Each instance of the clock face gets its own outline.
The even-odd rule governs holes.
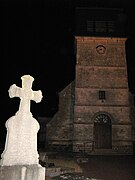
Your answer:
[[[101,45],[98,45],[96,48],[97,53],[100,54],[104,54],[106,50],[105,46]]]
[[[111,121],[110,117],[108,115],[104,114],[100,114],[97,116],[96,117],[94,121],[95,123],[99,123],[103,124],[106,123],[110,123]]]

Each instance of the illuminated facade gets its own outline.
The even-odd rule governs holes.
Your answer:
[[[126,61],[125,44],[126,38],[94,37],[76,37],[77,53],[76,73],[75,84],[75,94],[74,117],[74,126],[73,147],[73,151],[77,152],[85,149],[85,152],[90,152],[103,153],[107,152],[114,153],[132,153],[132,125],[130,117],[130,108],[128,84],[127,68]]]
[[[47,139],[48,147],[53,150],[65,151],[66,150],[76,152],[84,152],[90,154],[132,154],[133,152],[132,124],[131,111],[132,102],[130,101],[131,97],[128,86],[128,81],[126,57],[125,44],[126,40],[124,32],[122,28],[123,27],[124,17],[121,12],[116,15],[112,13],[110,17],[105,14],[109,12],[104,10],[103,18],[100,17],[100,10],[98,16],[88,16],[87,12],[92,12],[88,9],[78,9],[77,14],[78,20],[76,25],[77,29],[75,39],[76,64],[75,71],[75,81],[68,85],[60,94],[60,99],[59,110],[47,126]],[[121,28],[117,28],[118,24],[123,26]],[[83,17],[82,19],[78,17]]]

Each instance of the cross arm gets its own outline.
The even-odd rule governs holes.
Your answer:
[[[19,97],[20,95],[20,88],[15,85],[17,84],[12,84],[14,85],[11,85],[8,91],[9,93],[9,97],[11,98],[15,97]]]
[[[32,100],[36,102],[37,103],[39,103],[42,99],[43,98],[41,90],[40,90],[33,92],[33,96]]]

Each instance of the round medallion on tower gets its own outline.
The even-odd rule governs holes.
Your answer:
[[[105,46],[101,45],[98,45],[96,48],[97,53],[100,54],[104,54],[106,50]]]

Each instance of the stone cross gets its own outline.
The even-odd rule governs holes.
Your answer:
[[[17,87],[15,84],[12,85],[9,90],[9,95],[11,98],[16,97],[20,97],[21,101],[20,102],[19,112],[24,113],[30,113],[30,100],[32,100],[38,103],[39,102],[40,102],[42,98],[42,94],[40,90],[38,91],[34,91],[30,88],[32,88],[32,84],[34,80],[35,79],[31,76],[29,75],[25,75],[21,77],[22,81],[22,88]]]
[[[38,164],[39,162],[39,156],[37,150],[37,133],[39,129],[39,124],[35,118],[33,118],[32,114],[30,111],[30,101],[33,100],[36,102],[40,102],[42,98],[42,93],[39,89],[39,91],[33,91],[32,88],[32,84],[34,80],[35,79],[31,76],[29,75],[25,75],[21,77],[22,81],[22,88],[18,87],[14,84],[10,87],[9,91],[9,95],[11,98],[14,97],[18,97],[21,99],[19,109],[19,111],[13,116],[6,121],[7,134],[6,139],[5,148],[2,154],[0,163],[2,166],[23,165],[29,165]]]

